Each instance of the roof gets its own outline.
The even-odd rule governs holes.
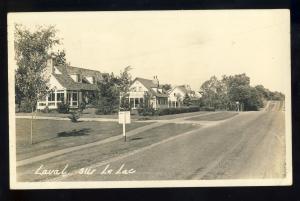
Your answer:
[[[54,66],[62,73],[60,74],[56,74],[54,73],[52,74],[62,86],[68,90],[89,90],[91,91],[98,90],[97,84],[92,84],[75,82],[71,77],[70,75],[73,74],[78,74],[82,76],[83,78],[86,76],[92,76],[96,77],[97,80],[102,80],[103,78],[103,74],[98,71],[85,69],[76,67],[66,66]]]
[[[161,88],[158,84],[154,83],[153,80],[142,78],[136,77],[138,78],[135,78],[133,82],[138,81],[142,83],[148,90],[148,92],[152,93],[151,94],[151,95],[159,97],[168,97],[168,93],[167,95],[166,93],[157,91],[157,92],[152,89],[155,88]]]
[[[71,66],[67,66],[67,69],[66,67],[68,74],[79,74],[85,76],[92,76],[101,77],[102,79],[102,75],[105,74],[100,72],[99,71],[87,69],[76,67]]]
[[[179,85],[175,87],[171,90],[167,92],[170,94],[175,88],[177,88],[183,92],[184,94],[188,94],[189,95],[191,99],[195,99],[195,100],[199,99],[199,95],[197,94],[198,93],[192,90],[188,87],[185,85]]]
[[[183,92],[186,94],[189,94],[190,92],[191,91],[187,89],[185,85],[181,85],[176,87],[178,88]]]

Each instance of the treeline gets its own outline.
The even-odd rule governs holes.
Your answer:
[[[215,76],[213,76],[208,80],[203,83],[200,88],[200,93],[203,95],[200,99],[200,107],[212,108],[218,110],[237,110],[238,106],[240,110],[251,111],[256,111],[263,107],[265,101],[270,100],[284,100],[284,94],[278,91],[273,92],[261,85],[258,85],[254,87],[250,86],[250,78],[245,74],[238,74],[231,76],[223,75],[221,79],[219,79]]]

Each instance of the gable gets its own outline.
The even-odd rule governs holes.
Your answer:
[[[181,94],[179,95],[185,96],[185,92],[179,87],[174,87],[176,88],[172,88],[174,89],[172,90],[168,93],[172,96],[174,96],[174,94]]]
[[[49,82],[50,88],[50,89],[54,89],[54,88],[58,90],[64,90],[65,89],[58,81],[54,76],[50,76]]]
[[[130,87],[130,91],[150,91],[146,88],[147,87],[143,85],[140,81],[136,80],[137,81],[134,81]]]

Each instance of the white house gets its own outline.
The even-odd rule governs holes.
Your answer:
[[[68,103],[71,108],[77,108],[83,102],[90,104],[90,98],[95,95],[95,93],[98,89],[97,85],[97,81],[101,81],[106,74],[107,73],[101,73],[98,71],[75,67],[67,65],[54,66],[52,61],[54,60],[50,59],[47,61],[46,74],[49,78],[49,82],[50,88],[49,93],[37,102],[37,109],[40,110],[46,107],[50,109],[56,109],[59,103]]]
[[[157,78],[157,76],[155,76],[153,80],[148,79],[140,78],[139,77],[135,78],[129,89],[129,97],[131,108],[134,109],[140,108],[141,104],[150,104],[154,109],[163,108],[167,108],[168,106],[168,95],[162,88],[159,84],[159,82]],[[149,102],[145,103],[145,96],[148,95],[149,97]]]
[[[183,105],[183,101],[186,95],[187,95],[190,97],[192,104],[196,104],[196,101],[198,101],[200,97],[200,94],[192,90],[191,89],[189,85],[181,85],[177,86],[168,91],[169,96],[168,97],[168,101],[169,107],[180,107]]]

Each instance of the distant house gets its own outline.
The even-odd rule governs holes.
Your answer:
[[[178,86],[177,86],[168,91],[169,96],[168,97],[168,101],[169,107],[180,107],[183,105],[183,101],[187,94],[189,96],[192,105],[197,105],[198,100],[199,102],[200,94],[192,90],[191,89],[189,85],[180,85]]]
[[[159,84],[159,79],[158,81],[157,76],[155,76],[153,80],[136,77],[130,87],[129,97],[130,103],[131,108],[134,109],[140,108],[142,104],[151,104],[154,109],[163,108],[167,108],[168,106],[168,95],[162,88]],[[149,96],[149,100],[148,103],[145,102],[145,96]]]
[[[56,109],[59,103],[68,103],[71,108],[77,108],[83,102],[89,104],[91,99],[95,94],[98,89],[97,82],[103,80],[103,76],[108,75],[105,73],[101,73],[98,71],[75,67],[67,65],[62,66],[54,66],[52,59],[47,60],[46,74],[49,79],[49,84],[50,86],[49,93],[37,102],[37,109],[40,110],[46,107],[50,109]]]

